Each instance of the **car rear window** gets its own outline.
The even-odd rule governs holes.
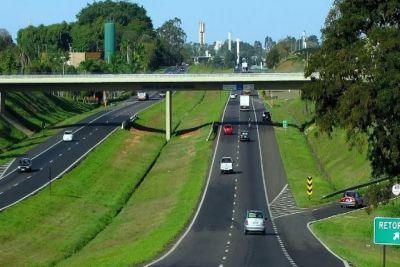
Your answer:
[[[223,163],[230,163],[231,161],[232,160],[228,158],[224,158],[220,161]]]
[[[232,128],[232,126],[230,125],[225,125],[225,128]]]
[[[349,197],[355,197],[355,192],[345,192],[344,196]]]
[[[263,213],[261,212],[249,212],[248,214],[248,218],[263,218]]]

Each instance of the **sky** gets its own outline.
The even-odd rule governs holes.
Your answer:
[[[199,1],[187,0],[138,0],[133,2],[144,7],[152,21],[154,28],[158,28],[165,22],[176,17],[182,20],[182,27],[186,34],[188,42],[198,42],[198,34],[199,22],[205,22],[205,41],[210,44],[216,41],[225,41],[230,31],[233,40],[239,39],[252,44],[257,40],[263,43],[265,36],[270,36],[275,42],[288,36],[299,37],[304,30],[307,35],[316,35],[320,40],[320,31],[324,25],[325,19],[334,0],[251,0],[247,1],[227,0],[203,0]],[[89,3],[93,4],[94,0],[1,0],[0,27],[5,29],[16,39],[18,30],[30,25],[37,26],[41,24],[48,25],[55,23],[76,21],[76,14]]]

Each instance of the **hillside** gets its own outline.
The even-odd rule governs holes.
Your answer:
[[[8,93],[6,99],[6,115],[17,121],[18,123],[33,133],[41,131],[42,123],[44,123],[47,128],[75,115],[92,110],[97,106],[71,101],[64,98],[58,97],[48,93],[34,92],[29,94],[17,92],[15,93]],[[10,149],[12,145],[14,145],[28,138],[27,134],[16,127],[2,117],[0,117],[0,151],[4,152]]]

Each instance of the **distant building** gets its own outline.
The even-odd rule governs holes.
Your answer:
[[[214,48],[216,52],[217,51],[222,47],[222,42],[220,41],[216,41],[215,44]]]
[[[67,61],[67,65],[77,67],[81,64],[80,63],[88,59],[99,60],[101,59],[101,53],[99,52],[70,52],[69,55],[69,60]]]

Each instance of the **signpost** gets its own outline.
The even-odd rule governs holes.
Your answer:
[[[374,244],[383,245],[383,266],[385,266],[386,258],[386,245],[400,245],[400,218],[380,217],[374,217]]]
[[[392,193],[396,196],[398,196],[400,193],[400,184],[397,183],[393,185],[392,189]]]
[[[288,121],[287,120],[283,120],[282,123],[282,127],[285,129],[289,128],[288,127]]]
[[[314,179],[310,176],[308,176],[307,179],[307,193],[310,201],[310,196],[312,195],[313,191],[313,184],[312,179]]]

